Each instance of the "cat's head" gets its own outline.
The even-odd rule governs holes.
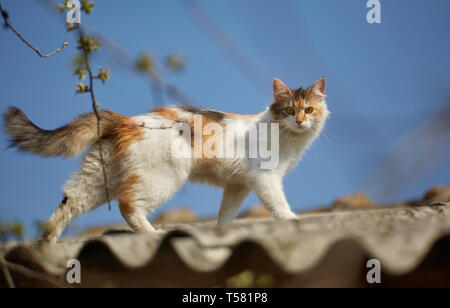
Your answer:
[[[274,119],[279,122],[281,126],[289,128],[293,132],[301,133],[313,130],[320,130],[329,114],[325,99],[325,87],[326,81],[324,77],[320,79],[307,89],[300,88],[295,90],[290,89],[276,77],[273,81],[273,87],[274,103],[271,105],[270,110]]]

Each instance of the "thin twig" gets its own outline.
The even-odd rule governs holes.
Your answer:
[[[10,272],[7,264],[3,257],[0,257],[0,264],[2,268],[3,274],[5,278],[7,284],[9,289],[10,288],[12,289],[16,288],[15,284]]]
[[[12,285],[10,285],[8,281],[8,286],[11,288],[15,288],[14,281],[13,283],[12,278],[9,272],[9,269],[13,271],[17,272],[28,277],[29,278],[45,281],[55,286],[62,288],[67,288],[68,286],[63,284],[63,283],[52,277],[47,275],[30,269],[18,264],[14,263],[8,261],[3,258],[0,258],[0,265],[1,263],[3,268],[7,268],[9,275],[11,279]]]
[[[68,46],[68,42],[63,42],[62,46],[54,51],[54,52],[47,54],[42,54],[40,50],[27,41],[9,22],[9,17],[8,13],[4,10],[3,9],[1,3],[0,4],[0,11],[2,18],[3,18],[5,27],[11,29],[26,45],[37,53],[40,57],[47,58],[52,56],[60,52],[66,47]]]
[[[385,199],[393,198],[406,187],[421,179],[425,174],[437,167],[439,162],[444,162],[448,157],[448,143],[446,143],[450,135],[450,103],[421,123],[413,127],[413,129],[397,141],[371,169],[367,172],[363,184],[367,191],[370,188],[375,196]]]
[[[164,104],[164,89],[162,81],[159,77],[149,77],[150,79],[153,101],[155,105],[155,107],[163,106]]]
[[[225,58],[231,62],[237,71],[241,73],[247,80],[260,90],[267,90],[266,84],[270,84],[271,79],[266,76],[255,61],[240,50],[231,37],[220,26],[208,12],[200,2],[196,0],[182,0],[181,3],[188,14],[187,14],[199,27],[203,31]]]
[[[78,25],[78,27],[100,39],[102,42],[102,49],[109,51],[112,59],[117,65],[132,73],[145,78],[148,83],[152,92],[153,100],[155,103],[155,107],[160,105],[161,98],[165,95],[167,95],[181,104],[199,107],[202,107],[197,101],[187,95],[180,88],[159,76],[160,83],[156,80],[147,74],[141,74],[143,73],[135,68],[135,58],[131,56],[131,55],[115,42],[110,39],[96,30],[85,25]],[[38,2],[45,6],[48,10],[52,12],[54,16],[59,16],[56,6],[57,2],[53,0],[45,0]],[[154,93],[158,91],[161,93]]]
[[[200,107],[200,104],[190,97],[175,85],[166,80],[161,76],[156,76],[149,74],[144,74],[135,67],[135,59],[126,51],[120,46],[94,29],[88,29],[89,32],[92,33],[102,41],[102,48],[107,49],[110,53],[112,58],[120,67],[124,68],[128,71],[139,76],[143,76],[149,83],[152,94],[155,107],[162,106],[164,95],[168,95],[173,99],[181,104]],[[88,27],[83,26],[85,30]]]
[[[90,92],[92,103],[92,108],[96,117],[97,121],[97,130],[98,138],[99,152],[102,169],[104,180],[105,192],[108,204],[109,210],[112,209],[110,196],[109,189],[108,181],[103,153],[103,146],[101,138],[101,118],[97,106],[97,102],[95,98],[94,87],[94,80],[96,77],[93,73],[90,64],[89,57],[89,53],[86,48],[82,43],[81,45],[84,57],[85,66],[89,76],[89,87],[88,92]],[[81,40],[84,40],[85,36],[83,31],[80,26],[78,29]]]

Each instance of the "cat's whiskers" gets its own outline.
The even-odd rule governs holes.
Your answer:
[[[322,137],[322,136],[330,143],[328,144],[332,144],[331,140],[325,133],[323,127],[321,130],[321,128],[316,125],[318,124],[313,124],[313,126],[311,127],[313,127],[315,131],[320,132],[320,133],[317,138],[318,139]]]

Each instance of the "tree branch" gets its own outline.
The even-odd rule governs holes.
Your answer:
[[[16,288],[15,284],[5,260],[4,261],[3,257],[0,257],[0,264],[2,268],[3,274],[5,278],[8,288],[12,288],[12,289]]]
[[[220,51],[225,58],[230,61],[237,71],[241,73],[245,78],[259,90],[267,90],[266,84],[270,84],[271,79],[265,75],[261,69],[255,61],[240,50],[233,40],[209,14],[202,4],[196,0],[184,0],[180,1],[186,11],[188,16],[193,20],[212,42],[216,48]]]
[[[84,44],[80,44],[83,53],[86,69],[88,73],[89,79],[89,87],[88,92],[90,92],[92,103],[92,108],[97,120],[97,128],[99,151],[100,159],[102,167],[103,176],[104,180],[105,192],[108,204],[109,210],[112,208],[111,204],[111,200],[109,190],[108,179],[106,174],[106,170],[103,152],[103,146],[101,138],[101,122],[100,124],[101,119],[100,115],[98,111],[98,104],[95,98],[94,87],[94,81],[97,77],[93,74],[89,59],[89,52]],[[83,29],[80,27],[78,27],[79,37],[80,35],[80,40],[85,40],[85,35]]]
[[[6,260],[2,257],[0,257],[0,265],[2,266],[3,272],[9,288],[16,288],[14,281],[10,272],[10,270],[21,274],[29,278],[45,281],[49,283],[54,286],[60,287],[61,288],[65,288],[69,287],[69,286],[46,274],[35,271],[18,264],[13,263]]]
[[[14,32],[27,46],[37,53],[40,57],[47,58],[52,56],[60,52],[66,47],[68,46],[68,42],[63,42],[62,46],[54,51],[54,52],[47,54],[42,54],[40,50],[27,41],[9,22],[9,17],[8,13],[4,10],[1,3],[0,4],[0,10],[2,18],[3,18],[5,27],[8,28]]]

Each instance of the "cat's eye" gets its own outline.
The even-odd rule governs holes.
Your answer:
[[[308,114],[309,114],[313,113],[314,109],[313,107],[309,107],[305,109],[305,113]]]
[[[287,108],[286,109],[286,113],[290,115],[295,115],[295,110],[293,108],[289,107]]]

